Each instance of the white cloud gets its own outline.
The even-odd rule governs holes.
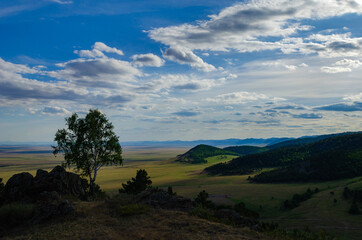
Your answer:
[[[352,69],[357,68],[362,65],[362,62],[358,61],[360,60],[346,59],[342,59],[344,60],[340,60],[333,64],[333,66],[329,67],[330,66],[325,66],[321,67],[321,69],[323,72],[330,73],[334,74],[335,73],[352,72]]]
[[[214,71],[217,69],[212,65],[204,62],[201,58],[196,55],[190,50],[185,48],[171,47],[172,48],[168,48],[165,52],[162,52],[164,58],[169,59],[167,60],[175,61],[181,64],[188,64],[192,67],[207,72]]]
[[[362,102],[362,93],[357,94],[353,95],[348,95],[343,98],[343,100],[353,102]]]
[[[193,76],[184,75],[170,74],[166,74],[168,75],[163,75],[159,77],[159,79],[151,81],[138,88],[139,91],[152,92],[159,92],[163,90],[167,92],[172,91],[177,91],[194,92],[198,91],[207,90],[211,88],[219,85],[223,83],[223,80],[218,81],[213,79],[204,79]]]
[[[56,0],[50,0],[48,1],[54,2],[59,4],[63,4],[61,5],[66,4],[72,4],[73,2],[72,1],[68,1]]]
[[[81,57],[90,58],[96,58],[100,57],[101,58],[106,57],[104,53],[112,53],[120,55],[124,55],[123,51],[113,47],[113,48],[108,46],[105,44],[101,42],[94,42],[96,43],[92,46],[92,50],[76,50],[73,52],[77,54]]]
[[[345,67],[333,67],[323,66],[322,68],[321,66],[321,71],[324,72],[332,74],[338,73],[351,72],[352,70],[351,68]]]
[[[64,79],[72,82],[77,85],[90,87],[109,88],[116,88],[122,85],[124,85],[130,82],[134,82],[136,76],[140,76],[141,72],[136,68],[132,66],[129,62],[119,60],[111,58],[98,58],[94,59],[76,59],[57,65],[64,68],[63,70],[53,71],[47,73],[52,77],[60,79]]]
[[[14,73],[27,73],[31,74],[39,72],[38,71],[38,69],[34,68],[29,68],[28,66],[20,64],[16,64],[12,63],[6,61],[1,58],[0,59],[0,70],[1,70]]]
[[[327,1],[311,0],[292,1],[286,0],[277,0],[273,1],[263,0],[255,0],[244,3],[239,3],[224,9],[219,13],[215,15],[211,15],[208,20],[198,22],[194,24],[185,24],[174,26],[153,29],[148,32],[151,38],[166,45],[173,47],[180,47],[192,49],[219,51],[227,51],[234,49],[240,52],[247,52],[276,49],[284,49],[285,52],[289,50],[283,46],[288,42],[269,42],[264,40],[260,40],[261,37],[280,37],[285,38],[300,31],[310,30],[313,27],[301,24],[301,20],[306,19],[323,19],[336,16],[340,16],[349,13],[362,13],[362,3],[355,1],[325,0]],[[292,41],[289,48],[290,52],[299,51],[296,47],[296,43]]]
[[[206,99],[207,101],[212,102],[226,104],[240,104],[252,101],[265,100],[270,100],[271,98],[266,95],[252,92],[232,92],[234,93],[230,93],[219,95],[214,98],[210,98]]]
[[[56,115],[63,116],[70,115],[71,113],[71,112],[64,108],[55,106],[45,106],[44,108],[40,109],[29,108],[27,109],[29,113],[33,114],[50,115]]]
[[[153,53],[150,53],[146,54],[137,54],[132,56],[133,62],[135,64],[142,67],[142,66],[146,66],[159,67],[163,66],[165,61],[156,55],[152,54]]]

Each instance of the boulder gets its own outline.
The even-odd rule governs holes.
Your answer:
[[[30,202],[32,201],[32,196],[31,198],[32,193],[31,190],[34,182],[34,178],[33,177],[30,173],[26,172],[21,172],[23,173],[16,174],[11,177],[7,182],[5,186],[3,194],[4,198],[7,202],[18,201],[23,200],[21,201]]]
[[[60,166],[56,166],[51,172],[47,172],[43,170],[39,169],[35,178],[34,177],[33,192],[39,194],[44,191],[50,191],[48,192],[55,191],[62,195],[71,195],[81,199],[84,199],[86,196],[86,187],[83,182],[79,175],[70,172],[66,172],[64,168]]]
[[[13,175],[8,181],[5,186],[3,194],[6,203],[17,201],[28,202],[36,202],[40,198],[42,198],[41,194],[44,192],[55,192],[61,195],[70,195],[80,199],[86,199],[86,191],[87,187],[84,181],[79,175],[70,172],[66,172],[64,168],[60,166],[56,166],[52,171],[48,173],[47,171],[39,169],[36,174],[35,178],[29,173],[25,172]]]

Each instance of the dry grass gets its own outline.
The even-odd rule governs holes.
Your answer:
[[[71,239],[122,239],[126,240],[145,239],[176,239],[174,240],[195,239],[205,240],[214,239],[239,239],[266,239],[260,233],[254,232],[248,229],[243,229],[212,222],[195,217],[183,212],[165,210],[159,209],[150,211],[139,215],[135,215],[127,217],[118,216],[110,211],[103,202],[78,202],[76,205],[76,214],[71,217],[57,219],[40,225],[34,226],[24,231],[15,230],[4,239]]]

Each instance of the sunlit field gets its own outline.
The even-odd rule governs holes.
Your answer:
[[[138,169],[146,169],[154,185],[163,188],[170,186],[180,195],[193,198],[202,190],[206,190],[211,196],[212,200],[218,203],[233,204],[242,201],[250,208],[258,212],[263,220],[277,222],[282,226],[288,228],[308,228],[325,229],[331,233],[339,236],[343,239],[359,239],[362,233],[362,215],[355,216],[347,213],[350,203],[342,198],[343,187],[348,186],[351,190],[362,186],[362,178],[357,178],[319,183],[269,184],[254,184],[247,181],[248,175],[238,176],[209,176],[201,173],[204,168],[218,162],[228,161],[235,157],[230,155],[221,157],[219,156],[208,158],[208,164],[186,164],[174,162],[175,156],[189,150],[185,148],[152,148],[128,147],[123,149],[124,162],[123,166],[113,166],[103,167],[100,171],[96,182],[106,191],[110,194],[116,194],[123,183],[135,176]],[[0,176],[5,183],[13,174],[26,171],[34,175],[39,168],[50,170],[62,161],[62,156],[55,157],[50,153],[51,149],[43,147],[27,148],[13,148],[1,149],[0,156]],[[284,201],[291,198],[296,193],[303,193],[308,188],[319,188],[319,192],[314,194],[312,198],[304,202],[298,207],[292,210],[284,210],[280,208]]]

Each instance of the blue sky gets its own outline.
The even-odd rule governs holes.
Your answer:
[[[181,140],[299,136],[361,130],[362,92],[362,25],[362,1],[358,0],[312,0],[290,1],[285,0],[223,1],[168,1],[138,0],[134,1],[46,0],[35,1],[20,0],[0,1],[0,121],[1,141],[52,141],[56,130],[64,127],[64,118],[75,112],[83,115],[91,108],[99,108],[113,123],[121,141],[154,140]]]

